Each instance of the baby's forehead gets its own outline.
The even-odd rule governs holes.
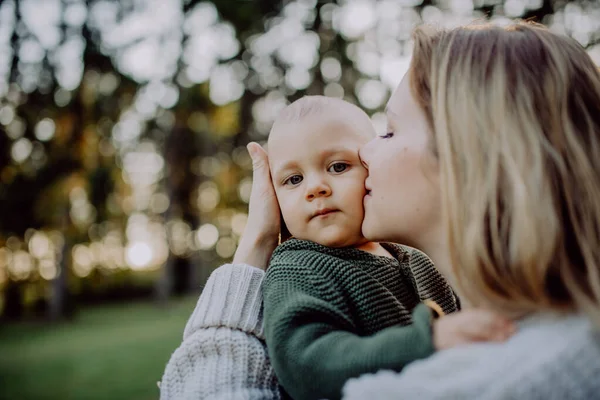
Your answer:
[[[268,142],[271,142],[309,136],[316,134],[324,138],[330,133],[335,132],[336,137],[341,140],[353,138],[360,136],[369,139],[376,135],[373,125],[368,117],[362,118],[363,117],[360,113],[356,112],[347,113],[342,110],[330,110],[332,112],[307,115],[297,119],[289,120],[279,120],[274,123],[269,135]]]
[[[314,119],[281,126],[273,132],[273,136],[269,138],[267,149],[272,171],[279,171],[295,165],[319,164],[333,157],[340,157],[353,159],[358,157],[359,148],[369,140],[370,136],[360,132],[356,126],[341,119],[335,118],[333,119]]]
[[[277,116],[277,120],[288,121],[298,120],[308,116],[329,115],[336,113],[351,115],[349,114],[362,115],[366,117],[366,113],[357,106],[341,99],[324,96],[316,95],[314,96],[305,96],[293,102],[284,108]]]
[[[274,156],[279,160],[283,158],[288,159],[310,158],[325,153],[333,153],[335,149],[354,149],[357,153],[359,147],[371,139],[371,134],[368,130],[361,129],[360,125],[343,118],[329,115],[331,116],[311,116],[302,120],[279,125],[272,130],[268,140],[267,149],[270,157]]]
[[[297,123],[301,123],[306,120],[319,121],[317,120],[328,121],[336,120],[345,121],[352,121],[358,125],[370,125],[370,119],[366,113],[357,106],[341,99],[316,95],[314,96],[305,96],[295,101],[287,106],[278,114],[273,126],[276,131],[277,127]]]

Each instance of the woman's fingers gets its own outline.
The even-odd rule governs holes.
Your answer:
[[[268,169],[268,157],[264,149],[258,144],[254,142],[252,142],[247,145],[247,149],[249,153],[252,160],[253,168],[253,178],[264,178],[264,174],[263,169]]]
[[[249,219],[251,218],[258,228],[263,228],[265,232],[279,234],[279,219],[280,211],[271,179],[267,154],[263,148],[256,143],[252,142],[248,146],[248,150],[252,158],[253,166],[253,180],[252,189],[249,206]]]
[[[253,182],[250,200],[250,206],[255,206],[265,201],[271,202],[276,201],[275,194],[271,179],[269,168],[268,157],[266,151],[257,143],[252,142],[248,144],[247,148],[252,159],[253,169]],[[277,207],[277,212],[279,211]]]
[[[271,255],[278,242],[280,223],[280,214],[279,207],[271,180],[267,154],[261,146],[256,143],[250,143],[247,147],[253,163],[253,178],[252,189],[249,204],[249,212],[246,226],[239,245],[234,257],[234,263],[246,263],[262,269],[266,268]]]

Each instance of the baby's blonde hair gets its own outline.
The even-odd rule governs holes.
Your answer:
[[[374,134],[374,128],[368,115],[356,105],[340,99],[318,95],[313,95],[309,96],[305,96],[293,102],[287,106],[279,113],[272,126],[270,135],[280,129],[283,129],[290,124],[302,122],[305,118],[312,117],[326,117],[346,115],[354,115],[362,129],[367,129]]]
[[[440,162],[443,209],[447,226],[453,271],[459,291],[472,303],[493,308],[515,317],[543,310],[585,312],[600,324],[600,74],[585,50],[572,39],[554,34],[542,26],[531,23],[518,23],[504,28],[487,24],[439,31],[425,26],[416,30],[413,57],[409,75],[413,95],[424,111],[434,134],[432,147]]]

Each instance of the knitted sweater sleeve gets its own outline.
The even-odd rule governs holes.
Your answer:
[[[272,274],[268,273],[265,285],[265,334],[270,357],[278,379],[283,388],[296,400],[326,398],[332,400],[340,398],[343,385],[350,378],[384,369],[401,370],[407,363],[429,356],[434,350],[431,337],[430,314],[426,306],[420,304],[413,313],[413,324],[408,326],[395,326],[389,327],[371,336],[360,336],[353,332],[353,324],[346,314],[322,296],[323,292],[334,293],[334,289],[324,290],[322,280],[317,279],[311,280],[311,270],[294,265],[284,273]]]
[[[211,275],[185,328],[182,342],[172,355],[167,365],[160,383],[160,399],[196,400],[201,399],[280,399],[278,385],[263,342],[262,293],[263,271],[248,265],[227,264],[215,270]]]

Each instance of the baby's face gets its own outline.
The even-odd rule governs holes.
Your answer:
[[[356,246],[366,242],[361,233],[361,227],[364,215],[363,200],[365,193],[364,182],[368,173],[359,160],[358,152],[360,147],[369,141],[374,133],[371,129],[364,129],[364,124],[352,124],[352,118],[332,117],[308,117],[296,123],[291,123],[278,129],[269,139],[268,151],[273,183],[284,220],[291,234],[296,238],[308,240],[327,246],[334,247]]]

